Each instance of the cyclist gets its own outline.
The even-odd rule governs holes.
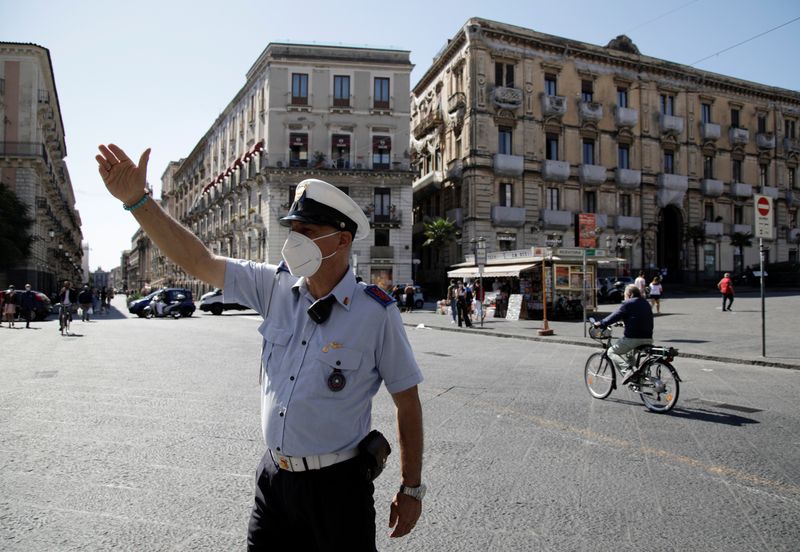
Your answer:
[[[594,323],[599,327],[606,327],[620,320],[624,322],[624,336],[614,341],[608,351],[608,356],[617,366],[624,375],[622,385],[627,384],[639,371],[630,369],[630,352],[639,346],[653,344],[653,314],[650,305],[642,295],[640,289],[634,284],[628,284],[624,292],[624,301],[617,310],[599,322]]]
[[[72,319],[72,313],[75,308],[77,300],[77,291],[71,287],[71,283],[69,280],[65,280],[61,289],[57,297],[57,302],[62,304],[67,313],[70,323]],[[61,334],[65,330],[64,326],[60,323],[59,331]]]

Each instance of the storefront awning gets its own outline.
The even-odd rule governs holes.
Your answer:
[[[536,263],[528,263],[526,264],[503,265],[485,266],[483,273],[483,277],[519,277],[520,272],[531,269],[536,266]],[[470,266],[468,267],[461,267],[448,272],[448,278],[479,278],[478,266]]]

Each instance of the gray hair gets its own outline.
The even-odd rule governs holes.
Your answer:
[[[625,295],[627,295],[631,297],[641,297],[641,290],[634,284],[628,284],[625,288]]]

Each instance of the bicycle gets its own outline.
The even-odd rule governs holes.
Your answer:
[[[641,345],[629,353],[633,360],[631,367],[639,373],[626,385],[630,390],[638,394],[646,407],[653,412],[666,413],[674,407],[678,400],[681,380],[676,370],[671,363],[678,354],[678,349],[653,345]],[[586,323],[590,326],[587,331],[591,338],[601,343],[604,351],[591,354],[586,362],[584,370],[584,380],[588,391],[593,398],[606,399],[616,387],[616,372],[623,373],[607,354],[612,338],[612,329],[595,327],[595,318],[590,318]]]
[[[70,305],[65,305],[60,303],[56,305],[59,309],[59,327],[61,335],[69,335],[69,328],[72,316]]]

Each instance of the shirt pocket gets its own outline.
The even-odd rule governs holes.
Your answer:
[[[259,327],[259,332],[262,336],[264,340],[264,349],[262,353],[262,362],[268,374],[273,373],[279,368],[283,361],[290,341],[292,336],[292,331],[278,327],[268,321],[264,321]]]
[[[314,390],[320,396],[335,399],[343,399],[351,397],[356,385],[364,355],[358,350],[340,347],[335,349],[331,348],[328,352],[321,352],[313,364]]]

